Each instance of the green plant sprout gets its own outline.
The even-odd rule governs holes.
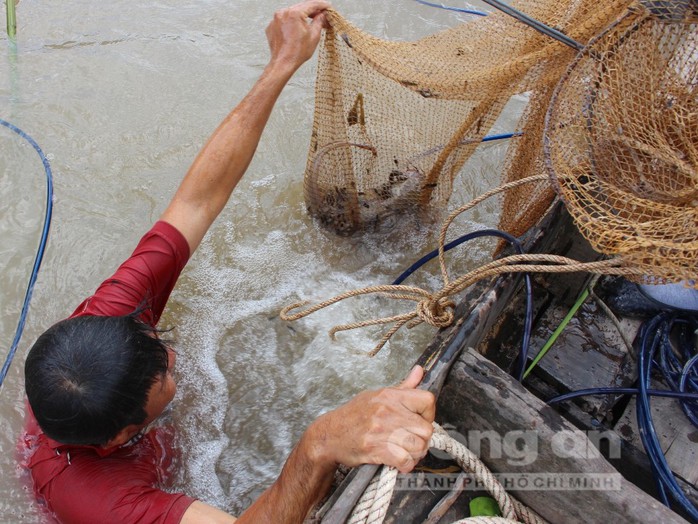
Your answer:
[[[14,40],[16,35],[16,21],[15,0],[6,0],[7,31],[8,37],[12,40]]]

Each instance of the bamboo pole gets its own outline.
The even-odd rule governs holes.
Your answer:
[[[15,0],[6,0],[7,29],[8,37],[12,40],[14,40],[16,35],[16,21]]]

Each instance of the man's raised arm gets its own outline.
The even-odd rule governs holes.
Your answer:
[[[179,187],[169,205],[160,218],[177,228],[187,240],[192,253],[196,249],[212,223],[226,204],[233,190],[245,172],[254,154],[262,133],[275,103],[283,88],[298,68],[312,56],[318,44],[325,21],[323,12],[330,4],[322,0],[309,0],[276,12],[266,31],[272,58],[263,73],[249,93],[221,123],[201,150]]]

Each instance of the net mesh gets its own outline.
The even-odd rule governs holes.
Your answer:
[[[545,153],[554,184],[581,231],[597,251],[610,255],[621,254],[626,265],[641,269],[651,282],[686,281],[695,285],[698,263],[698,50],[698,2],[648,2],[640,9],[629,12],[592,42],[573,62],[554,95],[548,116]]]
[[[554,184],[544,180],[508,191],[502,203],[499,227],[518,236],[536,223],[558,191],[585,234],[602,253],[627,255],[629,262],[647,268],[649,276],[659,274],[654,256],[681,258],[681,270],[660,273],[662,279],[694,278],[696,266],[696,102],[695,0],[631,2],[627,0],[514,0],[510,4],[586,46],[583,54],[498,11],[414,42],[389,42],[364,33],[332,10],[328,14],[330,24],[320,49],[313,130],[304,181],[305,200],[309,211],[321,224],[341,234],[369,229],[408,214],[427,218],[441,215],[448,202],[456,176],[487,134],[512,96],[527,92],[530,100],[516,130],[523,134],[510,144],[501,182],[511,182],[550,171]],[[645,230],[672,231],[669,243],[648,251]],[[639,215],[634,212],[648,198],[654,203]],[[548,148],[543,148],[546,113],[548,125]],[[618,237],[642,237],[634,243],[623,243]]]

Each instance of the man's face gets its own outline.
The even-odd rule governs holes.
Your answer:
[[[173,399],[176,392],[176,385],[173,376],[173,372],[176,362],[176,356],[175,351],[168,347],[167,349],[168,357],[168,366],[166,374],[153,384],[149,391],[147,401],[145,408],[147,414],[147,418],[143,425],[145,427],[162,414],[166,407]]]
[[[168,347],[167,349],[168,359],[168,365],[166,373],[155,382],[153,384],[149,390],[145,408],[146,414],[146,420],[141,424],[127,426],[122,430],[112,439],[102,447],[108,448],[123,445],[135,437],[140,433],[151,423],[162,414],[165,409],[175,396],[176,390],[176,385],[172,374],[176,361],[176,355],[174,351]]]

